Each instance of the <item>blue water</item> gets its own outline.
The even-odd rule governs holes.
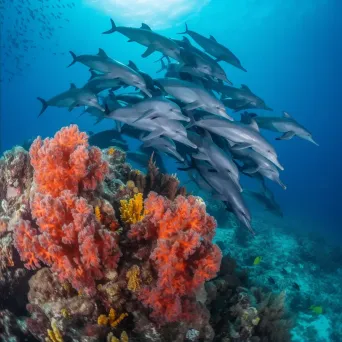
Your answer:
[[[178,38],[177,32],[183,31],[186,20],[191,30],[213,36],[237,55],[248,72],[245,73],[226,64],[221,63],[235,86],[246,84],[274,110],[274,114],[280,115],[284,109],[311,131],[319,147],[298,138],[288,141],[275,141],[276,134],[264,133],[273,144],[285,169],[280,176],[287,186],[286,192],[271,183],[271,187],[284,211],[286,220],[293,223],[298,231],[314,231],[341,247],[342,241],[342,194],[342,164],[341,159],[342,137],[341,95],[342,83],[342,65],[341,61],[342,43],[342,2],[331,0],[238,0],[212,0],[198,10],[195,2],[188,2],[192,7],[192,15],[184,14],[164,22],[159,16],[158,32],[169,37]],[[29,39],[33,39],[38,48],[24,53],[22,59],[32,64],[9,82],[6,70],[16,71],[15,60],[4,55],[8,46],[1,49],[1,132],[1,152],[21,143],[26,139],[39,135],[50,136],[63,126],[73,122],[78,124],[81,130],[99,131],[114,126],[111,122],[105,122],[93,127],[93,120],[87,117],[78,118],[80,109],[70,113],[65,109],[49,108],[41,117],[37,118],[41,106],[36,96],[47,99],[68,88],[71,81],[80,87],[88,80],[89,74],[84,66],[79,64],[66,68],[71,61],[68,51],[72,49],[76,54],[95,53],[100,46],[110,56],[125,63],[131,59],[144,71],[155,77],[159,66],[153,62],[160,56],[155,54],[146,59],[140,57],[145,48],[135,43],[127,43],[127,38],[119,34],[101,35],[103,31],[109,29],[109,17],[113,17],[118,24],[124,24],[128,20],[115,10],[111,13],[84,1],[74,0],[76,7],[67,11],[66,17],[71,22],[63,22],[63,28],[57,28],[60,23],[51,21],[51,25],[57,27],[50,41],[38,38],[42,27],[39,22],[30,25],[34,32],[23,32]],[[5,20],[1,33],[1,44],[6,43],[6,29],[13,30],[13,21]],[[6,9],[5,17],[16,18],[15,9]],[[141,17],[135,18],[133,10],[130,19],[135,25],[140,25]],[[144,21],[154,29],[154,22]],[[170,162],[170,171],[175,171],[175,166]],[[36,7],[38,2],[31,0],[32,7]],[[19,46],[17,54],[23,49]]]
[[[340,206],[342,193],[340,150],[342,146],[340,106],[341,72],[342,67],[340,61],[342,24],[339,17],[341,2],[330,0],[321,0],[285,1],[227,1],[213,0],[188,20],[189,28],[207,35],[211,34],[219,41],[226,45],[240,58],[248,73],[223,64],[229,77],[235,85],[246,84],[280,115],[282,110],[286,110],[309,129],[320,146],[319,148],[297,138],[290,141],[273,142],[285,167],[282,177],[288,188],[285,192],[275,186],[276,195],[288,216],[300,217],[306,229],[324,230],[324,234],[341,243],[340,229],[342,220]],[[126,43],[127,39],[119,34],[105,36],[100,33],[109,28],[109,13],[80,1],[75,0],[76,8],[65,10],[70,23],[64,21],[62,29],[57,28],[50,41],[37,38],[41,23],[31,24],[35,33],[25,32],[29,39],[31,34],[38,48],[25,53],[24,60],[30,61],[35,57],[33,64],[22,72],[23,76],[15,76],[9,84],[3,67],[15,71],[15,61],[4,56],[5,49],[1,49],[3,81],[1,85],[1,149],[6,150],[30,137],[51,135],[62,126],[72,122],[79,124],[81,129],[101,130],[110,123],[93,128],[91,120],[87,118],[77,119],[78,114],[62,109],[50,108],[39,120],[36,115],[40,110],[40,103],[36,100],[37,96],[48,98],[68,88],[70,81],[80,86],[88,79],[88,73],[84,66],[76,65],[69,69],[65,68],[70,62],[69,49],[78,54],[96,52],[98,47],[104,48],[110,56],[124,62],[133,59],[139,68],[154,76],[159,65],[154,64],[157,54],[145,59],[139,57],[145,48],[133,43]],[[166,36],[177,37],[176,33],[182,31],[185,17],[166,23],[167,28],[159,31]],[[3,38],[7,28],[13,29],[11,21],[6,20],[2,32]],[[13,7],[8,17],[17,18]],[[115,20],[120,24],[120,13],[116,13]],[[272,140],[276,135],[265,135]],[[61,24],[55,19],[55,27]],[[152,28],[154,22],[147,22]]]

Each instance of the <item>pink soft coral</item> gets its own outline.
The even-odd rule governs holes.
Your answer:
[[[59,131],[53,139],[36,139],[30,150],[31,162],[34,168],[34,177],[38,192],[34,194],[31,204],[32,217],[36,222],[21,221],[16,225],[14,235],[15,245],[27,268],[38,268],[41,262],[52,267],[52,271],[57,273],[60,281],[70,281],[74,288],[85,291],[92,295],[95,291],[95,280],[103,278],[103,271],[108,268],[116,267],[120,254],[115,233],[105,229],[96,219],[93,207],[88,204],[86,199],[78,195],[81,190],[93,190],[107,173],[108,166],[102,159],[101,151],[96,148],[88,148],[87,137],[84,133],[79,132],[77,126],[72,125]]]
[[[151,193],[145,201],[145,210],[147,214],[144,220],[132,226],[129,235],[130,239],[152,241],[154,247],[150,256],[150,261],[157,272],[157,279],[155,283],[142,289],[140,293],[140,298],[145,305],[153,308],[153,316],[160,321],[164,320],[170,322],[193,318],[192,311],[195,316],[194,299],[196,292],[204,282],[214,277],[219,269],[221,258],[221,253],[218,247],[211,242],[214,235],[216,226],[215,220],[207,214],[204,203],[198,198],[192,196],[186,197],[178,196],[173,202],[155,193]]]

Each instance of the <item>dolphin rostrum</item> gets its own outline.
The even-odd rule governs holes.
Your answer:
[[[208,53],[213,56],[217,58],[216,62],[221,60],[226,62],[246,72],[247,71],[241,64],[239,60],[228,48],[217,42],[215,38],[211,35],[209,39],[200,34],[196,32],[189,30],[187,24],[185,24],[186,28],[184,32],[178,34],[187,34],[192,37],[194,41],[198,44]]]
[[[257,123],[260,128],[283,133],[283,135],[275,139],[278,140],[291,140],[295,135],[305,140],[307,140],[316,145],[319,146],[314,140],[311,133],[304,127],[300,124],[291,116],[287,112],[283,112],[283,117],[262,117],[255,114],[247,114],[252,116]]]
[[[180,100],[187,105],[182,109],[189,111],[196,109],[201,109],[213,114],[224,118],[233,121],[233,119],[227,114],[224,106],[216,97],[201,86],[197,84],[177,79],[178,78],[162,78],[156,80],[156,84],[160,86],[165,92]]]
[[[82,106],[87,106],[96,108],[104,113],[105,109],[101,107],[95,94],[86,88],[76,88],[75,84],[71,83],[69,90],[66,91],[60,94],[55,96],[47,101],[39,97],[37,98],[42,104],[42,108],[38,116],[42,115],[45,110],[50,106],[57,107],[66,107],[70,111],[77,107]]]

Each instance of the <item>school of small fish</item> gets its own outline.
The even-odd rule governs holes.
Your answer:
[[[35,56],[42,51],[46,51],[54,55],[60,54],[64,55],[66,53],[56,51],[60,45],[58,38],[58,31],[65,28],[70,23],[69,14],[76,6],[73,1],[65,0],[58,0],[55,2],[48,0],[0,0],[0,31],[1,69],[0,82],[6,81],[8,84],[16,77],[25,76],[25,73],[35,61]],[[34,54],[30,53],[32,51],[36,52]]]
[[[187,25],[181,40],[168,38],[154,31],[146,23],[138,28],[117,26],[111,19],[109,29],[102,33],[108,35],[109,44],[115,42],[115,33],[125,35],[130,43],[135,42],[147,48],[141,57],[146,58],[157,52],[161,55],[160,62],[161,68],[158,72],[165,71],[164,77],[155,79],[141,70],[131,60],[127,65],[116,60],[101,48],[97,53],[86,55],[77,55],[74,51],[70,51],[71,57],[70,68],[76,63],[82,64],[91,72],[89,80],[81,89],[72,84],[70,88],[48,100],[38,98],[42,105],[40,116],[49,106],[66,107],[70,111],[77,107],[85,106],[85,112],[95,118],[97,123],[105,119],[115,120],[115,134],[105,133],[112,139],[107,143],[118,141],[122,146],[121,135],[127,134],[142,141],[142,148],[154,149],[157,153],[165,153],[182,164],[178,169],[187,172],[192,181],[200,188],[209,192],[214,198],[222,201],[230,212],[234,213],[239,222],[253,233],[251,222],[251,215],[242,195],[244,191],[240,184],[240,173],[262,182],[262,193],[255,193],[246,191],[246,195],[257,200],[269,210],[281,216],[282,212],[273,195],[266,186],[265,179],[275,182],[285,189],[285,185],[280,178],[280,173],[284,168],[278,159],[276,149],[260,134],[260,128],[281,133],[277,140],[288,140],[296,136],[316,144],[310,132],[287,113],[280,116],[259,116],[248,111],[256,109],[272,111],[261,98],[256,95],[245,84],[234,88],[222,65],[226,63],[246,72],[239,59],[226,47],[218,42],[213,36],[207,37],[189,29]],[[236,120],[235,112],[241,112],[241,120]],[[187,36],[191,38],[201,48],[197,48]],[[129,87],[132,87],[139,91],[125,91]],[[110,92],[103,97],[103,91]]]

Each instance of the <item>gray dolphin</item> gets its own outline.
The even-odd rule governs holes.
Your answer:
[[[230,177],[226,176],[228,175],[223,176],[222,173],[214,172],[206,166],[197,162],[196,162],[188,168],[182,169],[180,170],[186,170],[195,167],[198,171],[203,179],[209,184],[216,193],[213,198],[221,200],[224,202],[228,210],[234,213],[238,219],[248,230],[254,234],[251,224],[251,216],[249,211],[242,197],[239,189]]]
[[[291,140],[295,135],[305,140],[307,140],[316,145],[319,146],[314,140],[311,133],[303,126],[300,124],[291,116],[287,112],[283,112],[283,117],[265,117],[257,116],[256,114],[252,114],[253,118],[257,123],[260,128],[283,133],[285,134],[275,139],[280,140]]]
[[[213,114],[227,119],[233,121],[233,119],[227,114],[224,105],[216,97],[201,86],[197,84],[190,82],[185,81],[174,78],[163,78],[155,80],[157,84],[167,93],[187,104],[183,109],[189,111],[196,109],[201,109]]]
[[[242,84],[240,88],[236,88],[229,86],[225,85],[220,88],[222,95],[221,101],[228,107],[236,111],[251,109],[260,109],[272,111],[274,110],[268,107],[264,101],[250,90],[248,86]]]
[[[278,160],[276,152],[272,145],[267,142],[265,138],[262,137],[255,121],[251,120],[250,125],[244,125],[227,121],[220,118],[214,117],[202,117],[199,121],[193,122],[193,125],[201,127],[226,139],[236,144],[232,147],[233,150],[251,148],[262,155],[276,165],[279,169],[284,170],[284,169]]]
[[[111,89],[116,90],[120,88],[123,84],[121,80],[117,78],[112,78],[111,74],[101,75],[103,74],[98,74],[91,70],[91,77],[88,81],[84,86],[84,88],[86,88],[93,92],[95,94],[97,94],[107,89]]]
[[[285,191],[286,187],[280,179],[279,171],[273,163],[259,153],[250,148],[246,149],[240,149],[242,150],[236,149],[237,150],[231,149],[231,153],[233,154],[233,158],[243,162],[243,166],[240,170],[245,174],[250,175],[250,176],[256,173],[275,182],[281,186]]]
[[[128,85],[138,88],[148,96],[151,97],[151,94],[147,88],[146,83],[143,77],[139,73],[128,66],[113,59],[108,57],[103,49],[99,49],[98,55],[84,55],[76,56],[73,52],[69,51],[73,58],[72,62],[69,66],[73,65],[74,63],[79,62],[87,66],[92,69],[103,73],[103,75],[98,75],[95,79],[100,80],[117,79]]]
[[[227,76],[223,68],[211,57],[204,52],[192,45],[189,39],[183,36],[183,40],[173,40],[182,48],[181,53],[181,58],[185,64],[196,65],[204,74],[218,79],[226,82],[232,85],[232,82],[228,80]]]
[[[103,32],[103,34],[110,34],[116,32],[118,32],[129,38],[129,42],[136,42],[142,45],[147,47],[147,49],[141,57],[147,57],[156,51],[158,51],[167,56],[172,58],[176,60],[180,60],[180,49],[178,45],[170,39],[151,30],[149,26],[145,24],[142,24],[141,28],[124,27],[120,26],[116,26],[113,20],[111,18],[111,28],[107,31]]]
[[[45,110],[50,106],[57,107],[66,107],[70,111],[77,107],[82,106],[87,106],[96,108],[104,113],[105,110],[98,102],[96,95],[87,88],[76,88],[75,84],[71,83],[69,90],[66,91],[60,94],[55,96],[47,101],[39,97],[37,98],[42,104],[42,108],[38,116],[42,115]]]
[[[118,147],[126,151],[128,150],[128,145],[126,141],[124,140],[119,132],[115,130],[106,130],[93,134],[89,134],[89,144],[93,146],[96,146],[102,149],[108,148],[108,147],[113,145]]]
[[[238,58],[226,47],[216,41],[216,39],[212,36],[209,38],[204,37],[204,36],[193,31],[189,30],[187,24],[185,24],[186,28],[184,32],[178,34],[187,34],[193,38],[196,42],[198,44],[208,53],[213,56],[217,58],[217,62],[221,60],[226,62],[246,72],[247,71],[241,64]]]
[[[263,206],[267,210],[278,216],[283,217],[283,213],[281,208],[279,204],[276,201],[273,193],[266,187],[265,186],[261,192],[260,192],[244,189],[243,194],[245,197],[254,199],[257,202]]]
[[[137,103],[130,108],[134,108],[139,114],[140,112],[140,117],[134,122],[136,122],[144,118],[146,119],[150,118],[152,119],[158,117],[164,117],[168,119],[189,122],[190,118],[183,115],[181,110],[179,106],[175,102],[171,101],[165,97],[161,96],[149,98]]]
[[[142,148],[146,148],[151,147],[157,150],[157,151],[165,153],[172,156],[173,157],[182,162],[184,161],[184,158],[179,154],[173,141],[173,140],[167,138],[161,137],[157,137],[159,138],[152,139],[148,141],[146,141],[142,144]]]
[[[178,121],[174,120],[170,120],[162,117],[158,117],[151,119],[147,118],[143,118],[137,121],[141,115],[138,111],[131,107],[124,107],[126,108],[121,108],[109,113],[107,117],[112,119],[117,120],[132,126],[141,130],[152,132],[147,136],[140,140],[145,141],[156,138],[160,136],[166,136],[174,140],[196,149],[198,147],[190,141],[187,137],[187,133],[185,127]]]
[[[198,151],[196,154],[192,154],[192,157],[198,160],[208,161],[207,162],[220,173],[227,174],[234,182],[241,192],[242,190],[239,181],[239,171],[237,167],[229,155],[226,153],[218,146],[214,143],[209,132],[205,130],[204,136],[199,135],[193,132],[188,132],[188,138],[197,145]]]

